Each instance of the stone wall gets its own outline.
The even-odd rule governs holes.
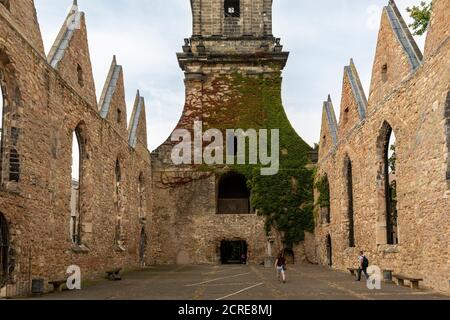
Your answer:
[[[395,73],[392,89],[372,87],[367,116],[362,120],[354,120],[349,130],[348,124],[339,123],[339,141],[319,154],[318,176],[327,175],[330,183],[331,203],[331,224],[317,218],[315,236],[319,264],[328,264],[326,239],[329,234],[332,240],[332,256],[333,268],[341,270],[357,266],[356,258],[360,250],[364,250],[372,265],[377,265],[383,270],[392,270],[396,273],[424,278],[424,286],[449,293],[450,254],[448,245],[450,238],[448,213],[450,209],[450,193],[446,175],[448,164],[448,117],[444,110],[448,107],[448,96],[450,88],[449,60],[450,44],[447,38],[439,37],[443,40],[437,51],[427,57],[419,68],[397,78],[401,73]],[[388,123],[396,134],[396,167],[398,223],[399,243],[395,245],[388,245],[386,239],[386,207],[383,176],[383,131]],[[405,54],[396,38],[391,38],[392,32],[389,25],[382,25],[375,61],[385,59],[389,63],[405,59]],[[348,246],[349,229],[347,180],[344,166],[346,156],[353,162],[353,186],[354,226],[356,245],[353,249]],[[354,92],[345,90],[344,84],[343,101],[354,100]],[[439,30],[441,26],[435,25],[428,37],[435,38],[434,30]],[[327,122],[321,126],[324,135],[329,126]],[[374,73],[380,72],[377,62],[374,67]],[[393,56],[388,59],[386,51]],[[404,57],[397,57],[395,52]]]
[[[9,181],[8,152],[2,153],[2,182],[0,188],[0,211],[8,221],[10,233],[10,260],[14,270],[10,275],[10,285],[21,280],[20,272],[26,269],[26,260],[21,254],[31,250],[31,278],[43,278],[47,281],[64,277],[67,267],[74,264],[80,266],[83,279],[100,275],[107,269],[115,267],[135,267],[139,265],[139,235],[146,222],[138,217],[139,207],[138,179],[141,172],[145,175],[147,187],[145,191],[147,223],[151,218],[151,174],[150,155],[145,145],[139,142],[135,149],[129,146],[127,133],[100,117],[95,97],[86,93],[90,85],[80,89],[71,79],[76,79],[76,70],[62,67],[64,75],[49,65],[36,46],[37,30],[30,30],[26,37],[16,26],[29,20],[17,20],[14,14],[34,9],[30,1],[13,1],[11,5],[11,14],[0,8],[0,51],[2,71],[6,76],[5,80],[7,109],[4,114],[4,138],[2,142],[5,147],[15,144],[20,157],[20,177],[18,182]],[[72,134],[78,125],[82,126],[82,144],[84,145],[80,207],[82,226],[82,247],[73,245],[69,230],[71,211],[70,205],[71,193]],[[116,158],[120,158],[122,172],[123,212],[122,222],[125,244],[125,251],[115,251],[115,227],[117,223],[117,210],[114,203],[114,173]],[[87,65],[83,68],[88,81],[91,77],[90,64],[85,29],[75,31],[79,40],[70,43],[70,53],[60,65],[76,65],[78,61],[71,61],[69,57],[83,57]],[[13,140],[11,132],[17,133]],[[114,99],[120,99],[121,93]]]

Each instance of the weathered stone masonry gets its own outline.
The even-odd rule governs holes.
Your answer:
[[[114,62],[98,107],[90,61],[84,14],[76,15],[80,20],[80,27],[72,30],[66,20],[48,57],[44,53],[41,37],[32,0],[11,1],[8,9],[0,3],[0,67],[5,102],[2,140],[0,200],[0,212],[7,222],[9,232],[8,273],[2,275],[2,295],[6,294],[6,283],[9,292],[18,293],[14,288],[28,278],[27,270],[31,270],[30,278],[44,278],[46,282],[64,277],[67,267],[73,264],[80,266],[83,278],[100,275],[104,270],[119,266],[124,267],[136,267],[143,262],[139,255],[140,236],[151,217],[151,176],[150,155],[147,149],[144,100],[138,94],[130,126],[127,130],[127,121],[122,68]],[[81,128],[82,161],[80,191],[81,243],[73,243],[69,233],[71,189],[71,155],[73,130]],[[115,178],[115,167],[118,158],[121,166],[121,210],[118,216],[114,198]],[[20,161],[17,179],[10,177],[10,152],[13,146],[17,150]],[[115,235],[119,215],[121,222],[123,247],[117,247]]]
[[[364,250],[373,265],[377,265],[383,270],[392,270],[397,273],[424,278],[424,285],[445,292],[449,292],[450,266],[450,238],[449,141],[450,45],[449,41],[450,29],[449,19],[450,2],[442,0],[433,0],[434,11],[423,58],[392,0],[383,12],[368,103],[359,82],[353,62],[345,68],[340,121],[336,122],[331,100],[325,102],[319,155],[318,176],[327,175],[330,185],[330,203],[331,223],[317,218],[315,236],[316,249],[318,262],[325,265],[332,262],[333,268],[343,270],[356,266],[356,257],[359,250]],[[399,244],[387,245],[386,203],[383,167],[383,151],[386,133],[390,126],[396,137],[396,169],[398,224]],[[348,181],[345,166],[345,158],[352,161],[355,247],[349,247],[350,225],[348,214]],[[328,256],[327,237],[331,237],[332,257]]]
[[[281,74],[289,54],[283,51],[279,41],[272,34],[272,0],[213,1],[191,0],[193,15],[193,36],[185,41],[183,52],[178,54],[178,61],[185,74],[186,100],[182,116],[176,128],[191,131],[195,121],[202,121],[205,129],[214,128],[224,131],[228,129],[241,129],[278,128],[283,124],[282,135],[289,135],[291,144],[284,150],[285,155],[298,152],[298,166],[307,165],[307,152],[311,149],[292,129],[281,105]],[[265,219],[253,211],[234,214],[220,214],[219,191],[222,175],[234,170],[233,166],[172,166],[171,153],[174,143],[169,140],[152,153],[153,182],[155,222],[155,235],[159,240],[160,248],[151,248],[156,263],[221,263],[221,241],[246,241],[248,246],[248,258],[251,263],[261,263],[268,256],[270,243],[265,228]],[[274,235],[271,253],[276,255],[282,244],[276,240],[280,238]]]

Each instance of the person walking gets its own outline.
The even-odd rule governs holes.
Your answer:
[[[277,274],[278,280],[284,282],[282,283],[286,283],[286,260],[284,257],[283,253],[280,253],[275,263],[275,266],[277,270]]]
[[[356,281],[361,281],[362,274],[363,272],[367,280],[368,278],[369,280],[369,276],[367,272],[367,268],[369,267],[369,262],[363,251],[360,251],[360,253],[358,256],[358,272]]]

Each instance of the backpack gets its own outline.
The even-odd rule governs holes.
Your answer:
[[[362,264],[363,268],[368,268],[369,266],[369,259],[368,261],[367,256],[366,258],[364,255]]]

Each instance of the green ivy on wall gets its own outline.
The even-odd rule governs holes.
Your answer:
[[[215,81],[206,94],[210,95],[216,91],[222,93],[221,88],[229,88],[230,92],[222,96],[220,100],[203,107],[203,114],[208,115],[208,127],[222,129],[256,129],[280,129],[280,169],[278,174],[273,176],[261,176],[260,165],[233,165],[214,169],[221,173],[228,171],[234,171],[246,176],[251,194],[251,205],[258,213],[266,218],[266,231],[270,232],[275,227],[282,235],[285,246],[289,247],[303,240],[305,231],[310,231],[314,230],[313,170],[307,167],[310,163],[309,152],[313,149],[300,138],[291,125],[284,110],[281,99],[281,81],[280,74],[246,77],[239,74],[235,74],[229,78],[225,76]],[[220,109],[216,107],[215,103],[220,104]],[[211,167],[201,169],[211,170]]]

